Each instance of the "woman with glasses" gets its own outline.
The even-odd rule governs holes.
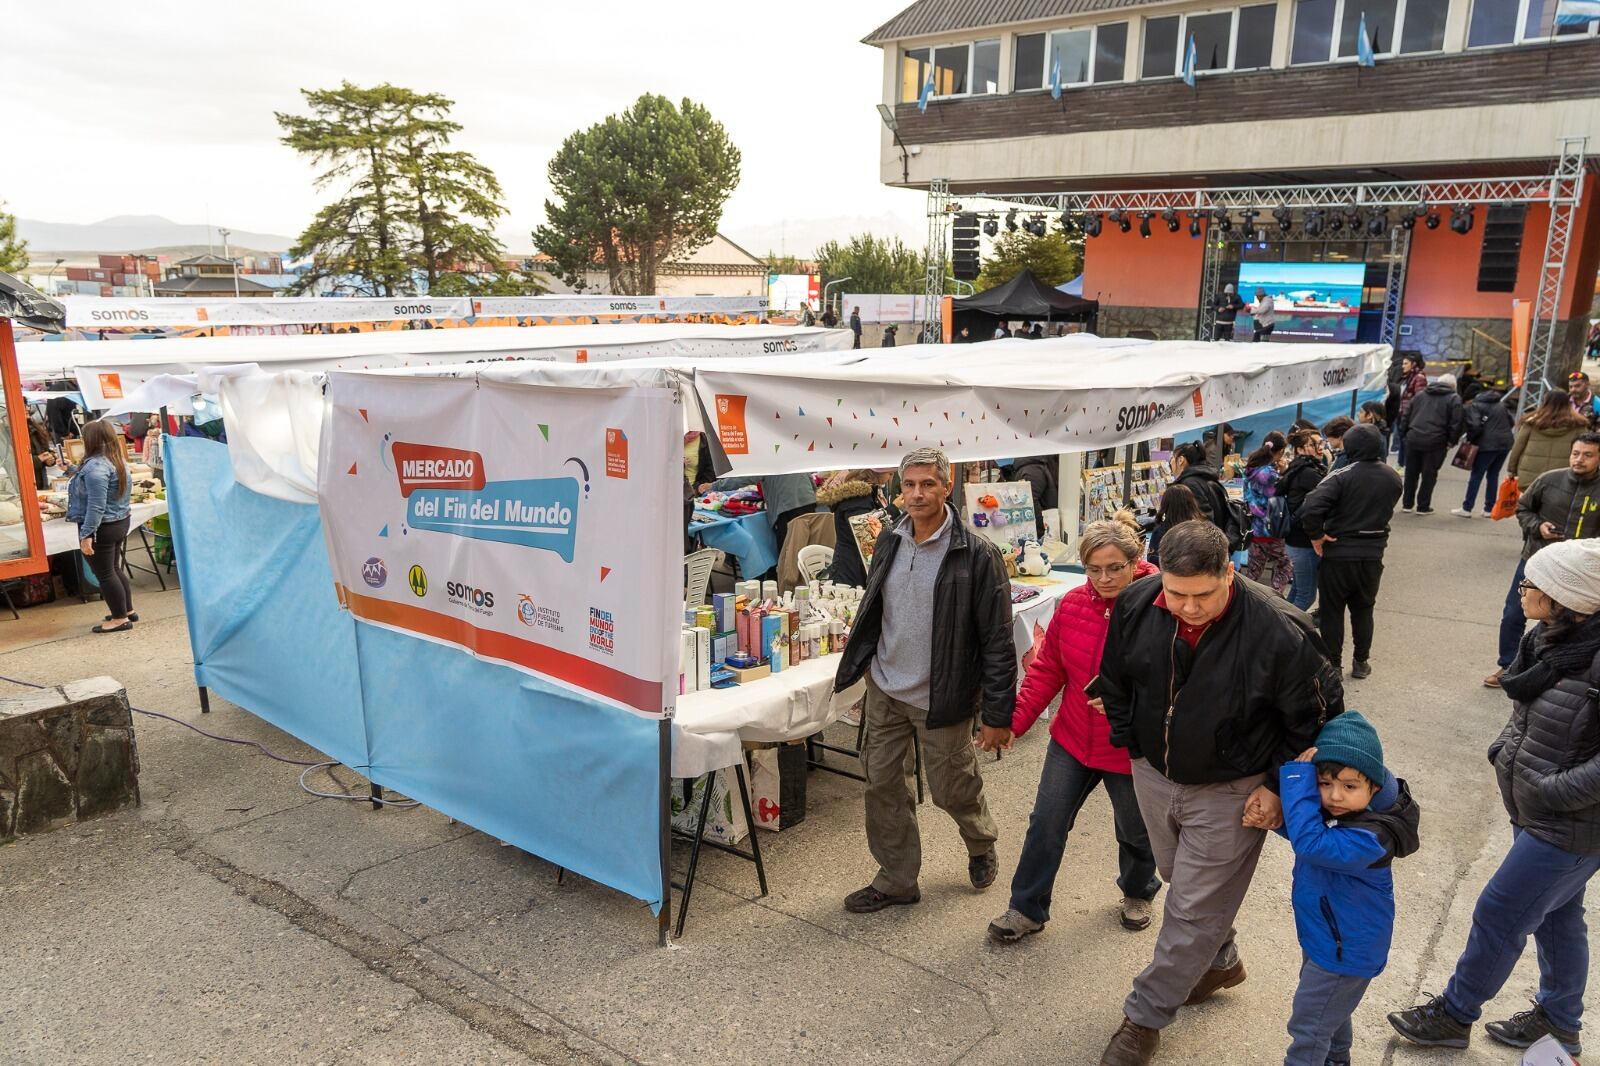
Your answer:
[[[1317,487],[1328,473],[1322,437],[1315,429],[1297,429],[1289,435],[1288,442],[1293,455],[1277,484],[1277,492],[1284,496],[1290,517],[1290,525],[1283,541],[1291,564],[1290,602],[1302,610],[1309,611],[1316,597],[1319,557],[1299,521],[1298,513],[1306,496]]]
[[[1059,692],[1062,704],[1051,724],[1051,736],[1035,804],[1013,882],[1009,909],[988,926],[991,939],[1007,944],[1042,930],[1048,918],[1054,884],[1076,816],[1098,783],[1104,785],[1111,801],[1119,855],[1120,921],[1125,928],[1136,931],[1149,927],[1152,900],[1162,885],[1133,790],[1129,752],[1111,745],[1107,720],[1094,690],[1113,603],[1135,580],[1158,573],[1155,566],[1141,559],[1143,544],[1133,515],[1121,510],[1113,520],[1091,523],[1079,539],[1079,555],[1089,581],[1063,596],[1018,695],[1011,729],[1018,737],[1035,723]]]
[[[1588,539],[1554,543],[1530,558],[1518,589],[1525,617],[1538,622],[1522,639],[1515,661],[1500,678],[1500,686],[1514,702],[1510,720],[1488,751],[1514,835],[1511,847],[1476,902],[1468,942],[1442,995],[1388,1017],[1402,1037],[1424,1046],[1466,1049],[1483,1006],[1499,994],[1533,936],[1540,978],[1532,1009],[1484,1025],[1488,1037],[1501,1044],[1524,1049],[1548,1033],[1573,1056],[1579,1055],[1585,988],[1590,969],[1584,902],[1586,886],[1600,867],[1600,602],[1600,540]]]

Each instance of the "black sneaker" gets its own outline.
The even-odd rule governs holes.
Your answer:
[[[920,902],[920,892],[915,890],[907,896],[885,894],[870,885],[864,888],[851,893],[845,898],[844,905],[846,910],[853,913],[873,913],[891,906],[913,905]]]
[[[1397,1033],[1409,1041],[1420,1046],[1465,1049],[1470,1045],[1471,1026],[1457,1021],[1446,1009],[1443,996],[1435,996],[1426,1003],[1406,1010],[1388,1014],[1388,1020]]]
[[[993,848],[981,855],[973,856],[969,859],[969,875],[973,888],[980,891],[987,889],[995,882],[998,872],[998,861],[996,851]]]
[[[1514,1048],[1525,1049],[1545,1035],[1550,1035],[1557,1040],[1568,1054],[1576,1057],[1582,1055],[1582,1050],[1579,1033],[1555,1028],[1541,1006],[1536,1003],[1532,1009],[1515,1014],[1509,1019],[1502,1021],[1492,1021],[1485,1024],[1485,1029],[1490,1037],[1500,1043]]]
[[[1351,677],[1354,679],[1363,679],[1371,676],[1372,670],[1369,662],[1365,660],[1354,660],[1351,670]]]
[[[1433,508],[1424,508],[1418,507],[1415,511],[1416,514],[1421,515],[1430,515],[1434,513]]]

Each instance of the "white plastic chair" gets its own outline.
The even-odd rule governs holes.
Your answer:
[[[834,555],[834,548],[813,544],[800,548],[797,554],[797,565],[804,582],[808,583],[818,579],[822,571],[831,565]]]
[[[706,603],[712,570],[723,562],[724,552],[714,548],[703,548],[687,555],[685,559],[686,581],[685,603],[687,607],[697,607]]]

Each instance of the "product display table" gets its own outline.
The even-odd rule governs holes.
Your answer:
[[[719,517],[712,521],[691,523],[688,528],[689,536],[697,538],[705,546],[719,549],[737,559],[740,572],[745,578],[756,578],[773,568],[778,560],[778,547],[766,512],[762,511],[733,518]]]
[[[46,553],[51,555],[78,550],[79,542],[76,524],[68,521],[63,517],[42,522]],[[132,505],[131,509],[130,534],[157,516],[167,513],[168,508],[166,500],[154,500]]]

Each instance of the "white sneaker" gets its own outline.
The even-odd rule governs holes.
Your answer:
[[[1413,507],[1409,506],[1403,506],[1401,509],[1403,513],[1413,513]]]
[[[1451,514],[1459,517],[1470,518],[1474,517],[1473,513],[1463,508],[1456,508],[1451,510]]]
[[[1014,909],[1008,909],[1003,915],[989,924],[988,933],[991,940],[1000,943],[1014,943],[1026,936],[1036,934],[1044,928],[1043,924],[1034,921]]]

